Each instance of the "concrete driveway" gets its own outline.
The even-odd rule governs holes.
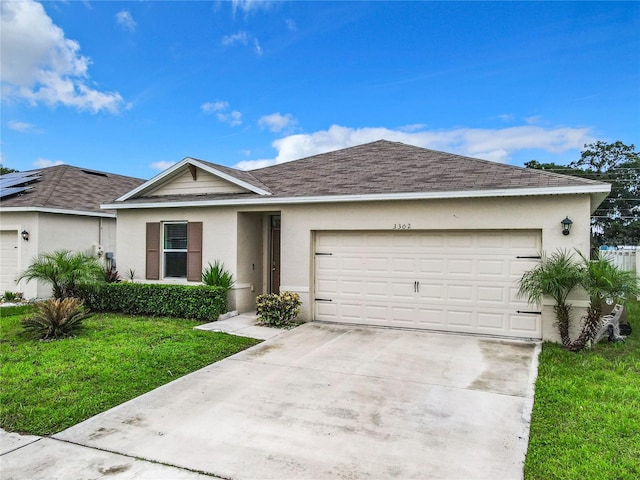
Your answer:
[[[361,478],[520,479],[526,449],[539,344],[469,336],[309,323],[173,382],[68,429],[44,441],[70,447],[115,453],[139,465],[144,459],[159,463],[152,468],[175,467],[165,478],[197,478],[203,473],[229,479],[354,479]],[[47,471],[35,451],[25,456],[22,468],[26,478],[53,478],[70,459],[63,457]],[[103,478],[96,466],[85,464],[85,473],[64,471],[67,478]],[[4,467],[11,468],[11,454],[3,458]],[[119,478],[117,468],[108,478]]]

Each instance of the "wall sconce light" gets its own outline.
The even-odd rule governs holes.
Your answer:
[[[29,232],[25,230],[24,229],[21,233],[23,240],[28,241],[29,239]]]
[[[572,223],[574,223],[567,217],[561,221],[562,227],[562,232],[564,236],[569,235]]]

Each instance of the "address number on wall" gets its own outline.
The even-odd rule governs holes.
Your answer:
[[[393,225],[393,230],[407,230],[411,229],[411,224],[409,223],[399,223]]]

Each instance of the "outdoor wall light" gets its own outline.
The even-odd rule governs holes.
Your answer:
[[[23,240],[28,241],[29,239],[29,232],[25,230],[24,229],[21,233]]]
[[[574,223],[567,217],[561,221],[562,227],[562,232],[564,236],[569,235],[572,223]]]

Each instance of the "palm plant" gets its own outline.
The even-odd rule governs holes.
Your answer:
[[[627,298],[640,295],[639,279],[635,272],[622,270],[613,264],[603,255],[599,253],[594,259],[589,259],[581,254],[582,262],[582,273],[581,286],[586,290],[590,297],[590,301],[584,325],[578,338],[570,345],[570,349],[576,351],[582,350],[596,335],[599,327],[603,309],[605,303],[621,303]]]
[[[80,252],[72,252],[68,250],[59,250],[52,253],[44,253],[35,258],[27,269],[19,276],[18,280],[26,279],[28,281],[35,280],[42,281],[51,285],[54,298],[59,299],[66,298],[74,295],[79,286],[90,283],[104,281],[104,273],[102,265],[94,256]]]
[[[28,331],[35,333],[38,338],[45,340],[50,340],[63,338],[71,336],[80,328],[82,321],[90,316],[85,310],[81,301],[75,298],[66,298],[64,299],[50,299],[36,304],[36,312],[21,321],[22,326]]]
[[[529,303],[539,303],[544,296],[550,296],[555,302],[554,308],[562,344],[566,346],[570,345],[569,329],[571,310],[571,305],[567,301],[569,293],[581,283],[583,276],[580,263],[575,260],[572,255],[565,251],[558,251],[548,256],[542,255],[541,260],[535,268],[524,273],[520,281],[518,296],[527,297]]]

